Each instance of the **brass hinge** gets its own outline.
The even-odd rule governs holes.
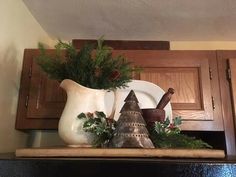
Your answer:
[[[26,98],[25,103],[25,107],[28,107],[29,95],[27,95]]]
[[[212,107],[214,111],[215,109],[215,101],[213,96],[211,97],[212,101]]]
[[[227,70],[227,79],[230,80],[231,80],[231,69],[229,67]]]
[[[213,77],[212,74],[212,70],[209,66],[209,77],[211,81]]]

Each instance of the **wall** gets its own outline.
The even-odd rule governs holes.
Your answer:
[[[28,134],[18,131],[14,130],[18,96],[19,86],[22,64],[23,54],[24,48],[33,48],[37,47],[38,40],[44,42],[50,45],[54,43],[32,16],[21,0],[0,0],[0,14],[1,18],[0,33],[0,97],[0,152],[12,152],[18,147],[22,147],[26,146],[27,142]]]

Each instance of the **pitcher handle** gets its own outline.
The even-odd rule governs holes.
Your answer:
[[[114,119],[114,117],[116,109],[116,102],[117,94],[117,90],[116,89],[114,90],[110,90],[113,92],[114,96],[114,98],[111,112],[109,116],[106,116],[110,119]]]

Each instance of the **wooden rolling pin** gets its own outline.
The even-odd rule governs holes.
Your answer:
[[[156,109],[164,109],[164,107],[168,104],[171,99],[171,98],[174,93],[174,89],[173,88],[169,88],[167,92],[164,94],[156,107]]]

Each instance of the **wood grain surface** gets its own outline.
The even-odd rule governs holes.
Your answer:
[[[16,157],[160,157],[183,158],[224,158],[225,154],[223,150],[200,149],[140,149],[112,148],[106,149],[108,148],[73,148],[65,147],[59,148],[33,148],[17,149],[15,153]]]

